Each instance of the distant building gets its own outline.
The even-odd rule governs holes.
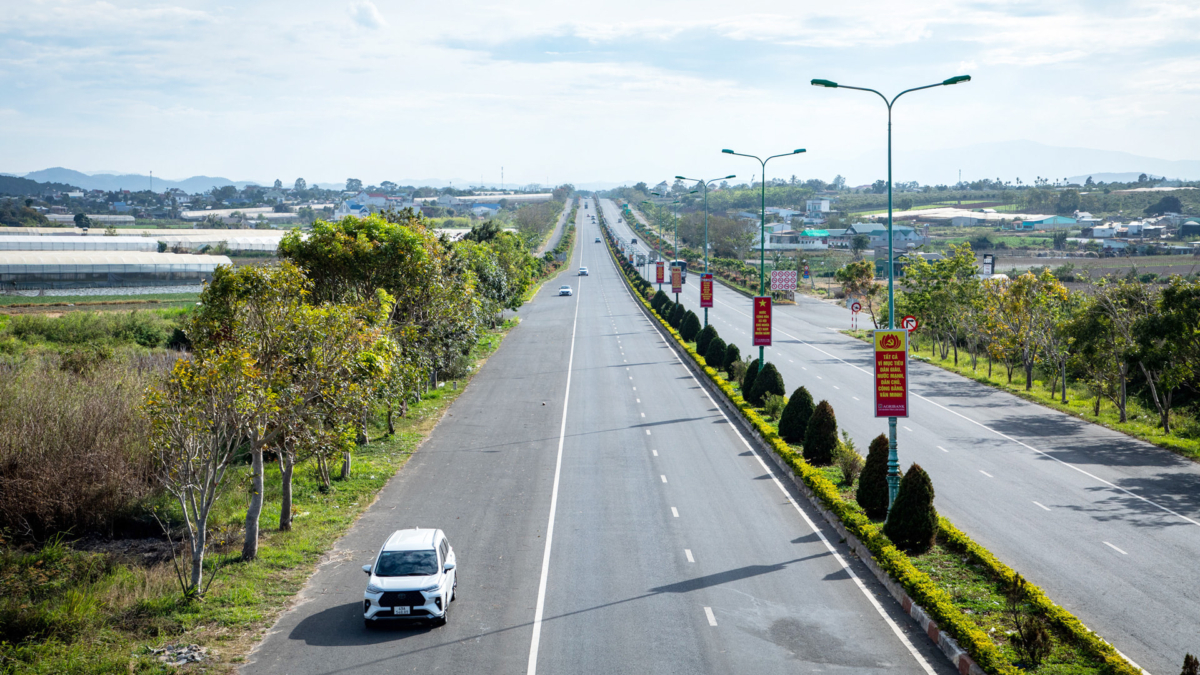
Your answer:
[[[369,216],[371,212],[369,207],[358,203],[347,201],[341,201],[334,210],[333,216],[336,221],[347,216],[364,217]]]
[[[955,227],[972,227],[982,225],[988,221],[985,218],[976,216],[956,216],[950,219],[950,224]]]
[[[499,204],[477,204],[471,207],[471,211],[478,217],[483,218],[490,218],[496,216],[500,209]]]
[[[808,213],[830,213],[830,200],[826,199],[810,199],[806,201],[806,209]]]
[[[1073,226],[1077,225],[1077,220],[1071,217],[1057,216],[1049,216],[1038,219],[1024,220],[1022,229],[1068,229]]]

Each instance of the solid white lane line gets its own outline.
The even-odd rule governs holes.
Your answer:
[[[940,446],[936,446],[938,449],[944,452],[949,452],[944,447]]]
[[[671,507],[671,512],[672,510],[673,517],[677,518],[680,516],[676,507]]]
[[[666,476],[664,475],[660,475],[660,476],[662,483],[666,483],[668,482]]]
[[[993,476],[987,472],[982,470],[979,470],[980,473],[990,478],[994,478],[994,476]]]
[[[717,626],[717,623],[715,617],[711,608],[706,606],[704,609],[708,622],[710,626]]]
[[[652,450],[652,455],[656,457],[658,456],[658,453],[656,449],[654,450]]]
[[[569,400],[574,351],[575,347],[578,315],[582,286],[582,282],[577,284],[579,292],[575,296],[576,305],[573,323],[563,407],[559,438],[544,550],[535,611],[532,636],[527,668],[527,675],[536,675],[538,651],[543,618],[553,535],[560,482]],[[582,265],[583,255],[581,248],[580,262]]]
[[[685,554],[686,558],[689,563],[694,563],[695,561],[692,553],[690,549],[684,549]]]
[[[1129,555],[1125,551],[1110,543],[1111,542],[1104,541],[1103,543],[1120,553],[1124,555]]]
[[[1043,509],[1047,511],[1051,511],[1051,509],[1036,501],[1033,501],[1034,504]]]
[[[726,413],[689,369],[689,374],[700,390],[728,423],[729,428],[755,457],[774,483],[794,509],[817,536],[825,547],[856,585],[864,596],[922,669],[928,675],[937,675],[928,660],[916,648],[885,610],[859,577],[832,545],[824,534],[801,508],[766,462],[758,450],[749,443]],[[664,345],[670,348],[661,332],[655,330],[655,334]],[[676,351],[672,349],[671,352],[681,366],[686,367]],[[631,300],[636,301],[630,290],[625,288]]]

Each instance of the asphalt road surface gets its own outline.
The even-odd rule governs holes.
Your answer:
[[[937,492],[936,505],[940,512],[1061,604],[1144,669],[1160,675],[1177,671],[1185,653],[1200,650],[1200,466],[1149,444],[1029,402],[932,366],[911,360],[910,418],[899,420],[898,443],[902,468],[916,461],[930,473]],[[887,432],[887,419],[873,419],[873,359],[871,346],[837,332],[849,328],[850,314],[845,308],[800,295],[796,306],[774,307],[774,343],[765,356],[779,368],[789,391],[804,384],[818,401],[826,398],[863,453],[872,437]],[[757,358],[757,349],[751,347],[751,300],[717,282],[709,318],[723,338]],[[699,314],[699,270],[690,270],[681,300]],[[605,216],[626,242],[635,235],[618,219],[617,205],[604,200]],[[860,327],[870,327],[870,317],[860,314]]]
[[[828,529],[813,529],[819,518],[794,497],[743,440],[633,302],[587,215],[591,210],[579,210],[580,237],[572,265],[520,311],[522,320],[450,409],[446,418],[345,537],[242,669],[247,673],[710,673],[953,673],[951,665]],[[415,525],[444,528],[458,555],[460,582],[448,625],[363,629],[360,607],[366,577],[360,570],[391,530]],[[560,283],[573,285],[574,297],[556,297]],[[580,265],[588,266],[591,276],[574,276]]]

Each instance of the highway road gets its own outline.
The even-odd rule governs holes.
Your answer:
[[[598,236],[599,227],[584,219],[594,206],[579,211],[580,236],[571,268],[547,284],[521,312],[522,321],[480,371],[432,434],[334,550],[243,668],[246,673],[673,673],[954,673],[950,665],[828,528],[816,529],[820,517],[796,499],[738,433],[634,303]],[[458,555],[460,582],[448,625],[364,630],[360,612],[365,565],[389,532],[413,525],[444,528]],[[560,282],[576,288],[572,298],[554,295]],[[573,275],[579,265],[589,266],[590,276]]]
[[[564,232],[566,220],[569,216],[572,207],[575,203],[576,198],[569,198],[566,202],[562,211],[556,221],[555,227],[550,236],[542,247],[538,249],[537,254],[541,255],[557,246]]]
[[[899,421],[898,442],[902,467],[917,462],[931,474],[937,493],[936,506],[940,512],[1017,571],[1044,588],[1049,595],[1147,671],[1160,674],[1177,671],[1185,653],[1200,651],[1200,493],[1200,466],[1167,451],[963,378],[931,365],[911,361],[911,417]],[[863,453],[872,437],[887,431],[886,419],[873,419],[872,386],[873,360],[870,346],[837,332],[849,328],[850,314],[844,307],[799,295],[797,305],[774,307],[774,343],[765,356],[780,369],[789,392],[804,384],[816,400],[827,399]],[[724,340],[738,344],[744,355],[758,352],[751,345],[751,299],[717,283],[709,316]],[[698,270],[690,270],[682,301],[700,315]],[[605,216],[627,242],[634,234],[618,218],[616,204],[604,202]],[[870,318],[860,316],[860,327],[869,327]]]

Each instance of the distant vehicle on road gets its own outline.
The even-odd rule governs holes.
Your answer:
[[[387,621],[430,621],[443,626],[448,620],[449,603],[455,599],[457,583],[456,557],[444,533],[438,529],[413,528],[395,531],[383,544],[373,564],[362,566],[363,571],[371,576],[363,596],[364,627],[371,628]]]
[[[686,283],[687,275],[687,261],[683,260],[674,260],[669,262],[669,266],[673,267],[677,266],[681,268],[681,277],[682,283]]]
[[[561,285],[558,294],[560,296],[569,296],[573,295],[572,288],[568,285]]]
[[[588,270],[586,266],[583,266],[579,268],[578,275],[581,276],[588,276]]]
[[[633,245],[637,245],[638,242],[636,238],[632,238],[631,240],[631,244]]]
[[[600,237],[596,237],[595,239],[595,243],[601,243],[601,239]]]

